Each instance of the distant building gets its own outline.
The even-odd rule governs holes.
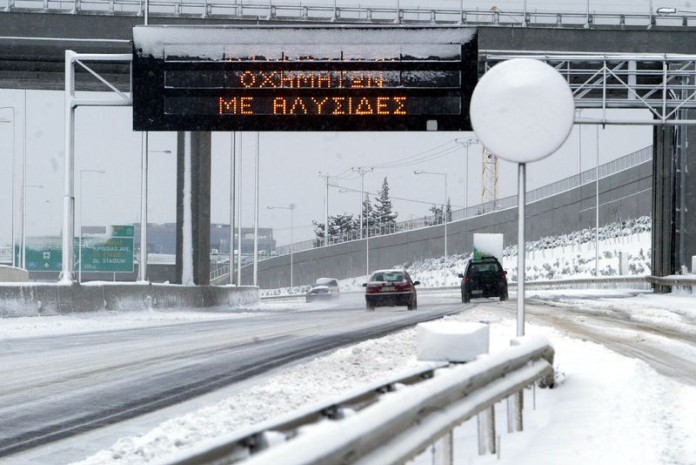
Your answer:
[[[148,253],[167,254],[176,254],[176,223],[153,224],[149,223],[147,233],[148,243],[147,247]],[[210,243],[211,253],[216,252],[223,255],[229,255],[230,226],[226,224],[210,224]],[[276,242],[273,238],[273,228],[258,228],[259,241],[258,248],[260,255],[272,255],[275,250]],[[242,228],[241,255],[253,255],[254,247],[254,228]],[[135,228],[134,246],[135,250],[140,250],[140,225],[136,223]],[[237,250],[238,235],[235,230],[234,243],[234,249]],[[85,227],[85,233],[92,232],[91,228]]]

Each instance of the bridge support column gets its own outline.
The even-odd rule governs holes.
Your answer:
[[[664,276],[672,274],[675,270],[676,264],[676,244],[675,185],[676,150],[675,143],[675,126],[657,125],[654,130],[653,179],[652,249],[652,257],[651,274],[657,276]],[[670,288],[662,286],[655,286],[655,292],[669,292]]]
[[[177,137],[177,226],[176,249],[176,275],[178,283],[185,284],[208,285],[210,281],[210,207],[211,165],[211,132],[178,132]]]
[[[683,178],[684,192],[683,199],[684,207],[683,224],[681,229],[682,247],[682,255],[680,258],[680,266],[691,267],[691,257],[696,256],[696,177],[696,135],[696,129],[692,126],[683,126],[684,130],[683,165]],[[688,109],[686,113],[689,119],[696,117],[696,112]],[[696,269],[688,269],[692,273],[696,273]]]

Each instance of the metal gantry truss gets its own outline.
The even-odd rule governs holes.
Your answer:
[[[558,70],[567,80],[572,90],[577,108],[601,110],[601,117],[577,118],[576,124],[596,124],[689,125],[696,124],[696,119],[690,119],[688,110],[696,109],[696,55],[660,54],[615,54],[481,51],[479,58],[484,72],[499,62],[514,58],[529,58],[544,61]],[[651,119],[621,116],[607,111],[616,109],[644,109],[649,111]]]
[[[0,12],[15,12],[79,14],[125,16],[145,16],[149,14],[161,17],[196,18],[210,18],[237,21],[263,21],[357,23],[373,24],[380,23],[413,24],[456,24],[519,27],[574,27],[581,26],[588,29],[607,26],[652,28],[656,26],[681,27],[690,27],[696,24],[696,12],[671,8],[661,8],[653,10],[651,1],[642,8],[631,8],[632,12],[598,12],[590,9],[590,1],[586,0],[586,8],[579,4],[575,6],[575,11],[540,11],[536,8],[527,8],[527,1],[514,10],[503,9],[487,4],[481,7],[465,8],[464,1],[454,2],[449,6],[414,5],[402,0],[383,0],[372,6],[363,3],[335,0],[316,1],[258,0],[0,0]]]

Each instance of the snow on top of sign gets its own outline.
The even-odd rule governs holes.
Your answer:
[[[351,58],[378,58],[374,53],[396,50],[417,53],[416,58],[451,56],[454,48],[446,46],[469,43],[475,36],[476,28],[431,27],[427,28],[391,27],[354,27],[350,28],[334,27],[268,27],[138,26],[133,29],[134,48],[142,55],[160,58],[169,55],[215,59],[223,59],[233,49],[236,56],[247,51],[257,55],[264,53],[278,53],[278,45],[291,52],[306,53],[309,49],[314,54],[330,53],[339,48],[350,50]]]

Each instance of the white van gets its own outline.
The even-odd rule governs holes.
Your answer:
[[[318,278],[316,281],[315,286],[327,286],[329,289],[331,294],[333,298],[338,298],[340,294],[338,280],[334,278]]]

